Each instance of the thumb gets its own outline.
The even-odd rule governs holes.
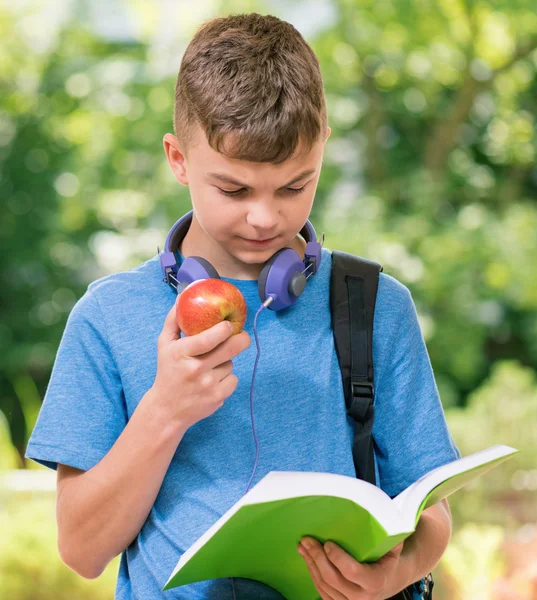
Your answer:
[[[173,305],[166,317],[163,326],[160,336],[161,340],[168,343],[180,339],[180,333],[181,331],[177,323],[176,314],[176,308],[178,296],[177,296]]]

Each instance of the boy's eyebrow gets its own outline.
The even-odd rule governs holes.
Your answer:
[[[212,178],[243,188],[250,189],[250,186],[237,181],[231,178],[226,175],[219,173],[209,173],[207,177]],[[292,180],[280,188],[281,189],[288,187],[310,175],[312,175],[317,170],[313,169],[307,169],[301,173],[296,177]]]

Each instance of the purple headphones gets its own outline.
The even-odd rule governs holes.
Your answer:
[[[303,261],[294,249],[286,247],[279,250],[264,264],[258,280],[258,291],[261,302],[265,303],[271,297],[273,299],[265,305],[275,312],[290,307],[304,291],[307,279],[318,271],[321,261],[321,250],[324,240],[324,232],[319,243],[315,231],[308,219],[300,233],[307,243]],[[210,278],[221,278],[216,270],[206,259],[196,256],[186,257],[178,270],[174,251],[185,236],[191,224],[193,212],[192,210],[176,222],[167,235],[163,253],[159,253],[164,282],[178,291],[178,286],[184,287],[196,280]]]

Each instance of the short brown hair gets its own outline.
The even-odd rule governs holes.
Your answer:
[[[177,139],[187,144],[197,123],[205,133],[209,144],[215,150],[229,157],[256,162],[280,163],[292,156],[299,144],[308,152],[327,127],[325,95],[318,59],[303,37],[292,25],[273,16],[250,13],[212,19],[200,27],[186,49],[182,60],[175,89],[174,128]]]

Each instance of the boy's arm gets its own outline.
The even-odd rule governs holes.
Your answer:
[[[167,413],[159,409],[159,402],[153,402],[151,389],[140,402],[119,438],[103,459],[87,472],[58,464],[57,497],[58,550],[64,563],[83,577],[93,579],[100,575],[111,560],[129,546],[139,533],[155,501],[172,458],[186,430],[172,421]]]
[[[158,342],[157,374],[153,385],[143,397],[113,445],[100,461],[86,472],[62,466],[58,469],[57,500],[58,547],[62,560],[77,573],[89,579],[98,577],[112,559],[129,546],[139,533],[155,501],[176,449],[190,426],[214,413],[235,390],[239,379],[232,373],[233,365],[232,359],[250,345],[249,335],[244,331],[234,336],[230,322],[222,322],[198,334],[181,338],[176,322],[175,303],[166,317]]]
[[[428,575],[438,564],[451,538],[452,523],[451,514],[447,498],[440,502],[430,507],[422,512],[415,533],[405,540],[399,563],[395,581],[396,592]]]

